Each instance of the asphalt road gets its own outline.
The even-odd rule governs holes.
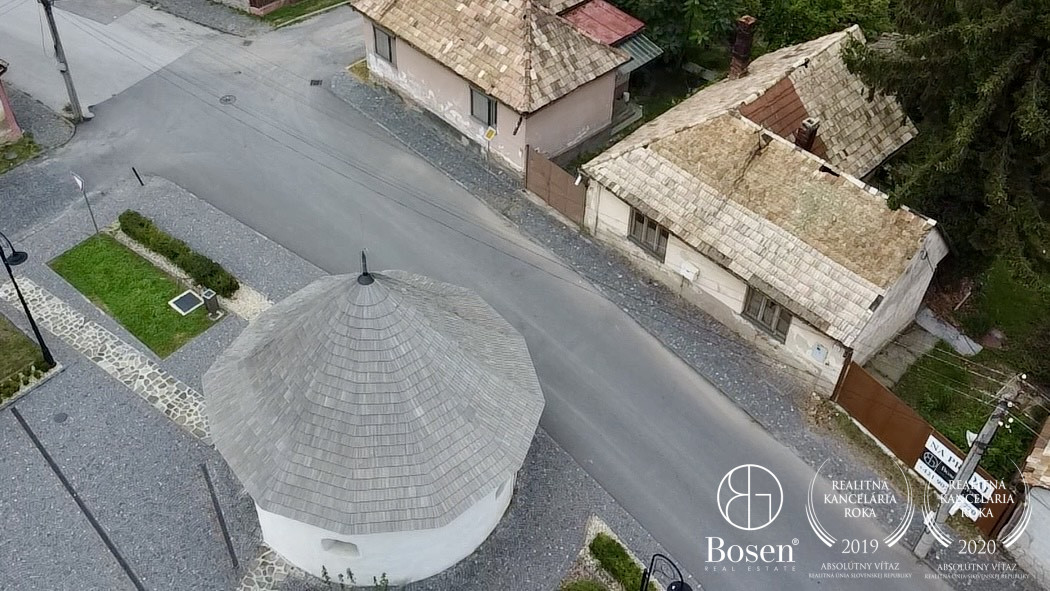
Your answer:
[[[131,166],[174,181],[325,270],[338,273],[357,270],[360,250],[368,247],[372,269],[401,268],[473,288],[520,330],[528,342],[548,403],[541,423],[706,589],[911,589],[932,587],[922,576],[929,571],[902,548],[883,549],[874,558],[898,563],[911,580],[813,580],[807,573],[820,571],[820,563],[853,558],[824,548],[810,530],[802,510],[812,470],[627,316],[504,220],[322,87],[309,87],[310,78],[325,78],[361,55],[360,26],[347,9],[299,26],[275,32],[245,47],[239,39],[222,36],[207,42],[95,108],[96,120],[80,128],[74,141],[55,155],[54,168],[80,170],[93,188],[127,175]],[[719,483],[726,472],[741,464],[759,464],[775,471],[784,489],[784,508],[777,520],[761,531],[744,533],[721,518],[715,498]],[[707,536],[722,536],[728,544],[793,544],[795,564],[788,572],[757,571],[738,564],[734,572],[712,572],[704,554]],[[863,539],[885,535],[871,522],[829,518],[825,525],[843,535]],[[134,47],[124,47],[121,59],[135,59]]]

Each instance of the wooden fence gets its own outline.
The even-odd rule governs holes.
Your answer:
[[[904,463],[914,469],[925,451],[927,440],[932,435],[961,459],[967,455],[889,390],[884,387],[856,363],[851,363],[834,394],[833,399]],[[975,522],[976,527],[990,538],[994,538],[1007,522],[1017,504],[1016,502],[989,502],[983,506],[989,510]],[[993,500],[1008,498],[1012,491],[996,486]],[[977,473],[994,484],[998,480],[979,467]]]
[[[525,182],[526,188],[577,224],[583,223],[586,200],[586,184],[581,181],[577,185],[576,178],[561,168],[541,153],[528,146],[527,152]]]

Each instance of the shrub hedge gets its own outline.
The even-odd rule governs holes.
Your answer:
[[[584,579],[582,580],[574,581],[566,584],[561,587],[561,591],[608,591],[607,587],[600,582],[592,579]]]
[[[231,297],[239,287],[237,279],[218,264],[210,259],[193,251],[187,244],[161,230],[148,218],[132,210],[127,210],[119,216],[120,229],[127,235],[147,248],[163,256],[185,272],[199,284],[214,291],[224,297]]]
[[[614,539],[606,534],[600,532],[591,542],[589,547],[592,554],[606,571],[628,591],[634,591],[640,589],[643,576],[643,569],[634,562],[624,547]],[[650,582],[649,591],[656,591],[656,586]]]

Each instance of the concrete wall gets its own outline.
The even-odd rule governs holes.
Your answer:
[[[554,156],[572,148],[605,129],[611,125],[616,74],[614,70],[578,88],[569,94],[531,114],[525,122],[528,144],[549,156]]]
[[[292,564],[320,578],[323,565],[332,580],[349,568],[360,585],[369,585],[385,573],[392,585],[402,585],[434,575],[452,566],[473,552],[489,535],[499,522],[508,506],[514,489],[514,476],[444,527],[435,529],[354,536],[344,535],[280,516],[256,506],[264,541]]]
[[[1010,550],[1019,565],[1032,576],[1041,588],[1050,589],[1050,490],[1037,487],[1031,489],[1026,502],[1030,503],[1032,508],[1031,521],[1024,532]]]
[[[855,341],[853,360],[860,364],[865,363],[898,334],[913,322],[917,311],[932,279],[937,265],[947,254],[948,247],[938,231],[934,228],[925,237],[923,249],[910,261],[904,273],[886,291],[883,301],[873,314]]]
[[[592,181],[588,188],[584,225],[596,238],[615,247],[627,255],[634,263],[679,295],[750,341],[764,351],[801,372],[814,377],[815,388],[826,394],[830,393],[841,371],[846,351],[845,347],[797,317],[792,320],[785,342],[781,343],[742,315],[747,291],[747,282],[698,252],[673,234],[669,236],[665,258],[663,263],[628,239],[630,215],[630,206],[599,183]]]
[[[615,72],[611,72],[546,106],[528,117],[524,117],[503,103],[498,103],[497,112],[496,136],[490,143],[483,137],[488,126],[471,117],[470,84],[447,67],[425,55],[400,38],[395,39],[395,55],[393,65],[375,54],[373,24],[369,19],[363,18],[366,58],[370,71],[374,76],[439,117],[472,142],[484,149],[487,143],[489,156],[497,159],[521,174],[525,167],[527,144],[550,154],[561,153],[606,128],[611,123]]]
[[[21,138],[22,132],[16,120],[7,95],[2,82],[0,82],[0,145],[3,145],[14,142]]]

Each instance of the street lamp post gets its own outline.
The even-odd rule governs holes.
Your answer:
[[[674,573],[660,569],[661,575],[676,579],[666,585],[666,591],[692,591],[691,587],[683,580],[682,574],[676,564],[665,555],[657,553],[652,556],[649,567],[644,571],[641,584],[639,591],[648,591],[649,583],[651,578],[656,571],[658,566],[667,565],[672,569]]]
[[[28,305],[17,283],[11,267],[12,265],[16,266],[25,262],[28,258],[27,253],[15,250],[9,239],[1,232],[0,236],[7,245],[11,252],[10,257],[6,253],[2,243],[0,243],[0,259],[3,263],[9,276],[36,338],[42,353],[45,363],[52,367],[55,365],[55,361],[49,349],[45,343]]]

